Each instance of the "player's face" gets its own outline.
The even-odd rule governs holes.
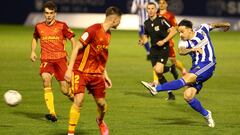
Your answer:
[[[55,19],[56,13],[54,10],[51,10],[47,8],[44,9],[44,14],[46,22],[49,23],[50,23]]]
[[[159,6],[160,10],[164,10],[167,9],[167,4],[165,0],[159,0]]]
[[[190,36],[192,32],[192,29],[189,28],[184,26],[180,26],[178,27],[178,31],[180,34],[180,38],[185,41],[190,39]]]
[[[147,12],[149,17],[154,17],[155,16],[157,11],[156,6],[152,4],[148,4],[147,7]]]
[[[112,23],[112,28],[116,29],[120,23],[121,19],[121,16],[114,15],[113,24]]]

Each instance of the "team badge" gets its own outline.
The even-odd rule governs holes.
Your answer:
[[[160,30],[159,26],[155,26],[154,29],[155,31],[159,31]]]

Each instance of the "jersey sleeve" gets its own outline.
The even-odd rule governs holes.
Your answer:
[[[68,39],[70,39],[75,36],[74,32],[64,23],[62,32],[63,32],[64,37]]]
[[[33,35],[34,38],[37,39],[40,37],[40,36],[37,29],[37,25],[36,24],[35,29]]]
[[[201,31],[202,29],[205,33],[209,33],[212,29],[211,25],[204,23],[206,24],[201,24],[200,28],[201,26]]]
[[[188,46],[187,41],[179,40],[178,47],[179,48],[187,48]]]
[[[164,18],[162,18],[162,23],[164,27],[168,30],[171,26],[169,22]]]
[[[146,24],[144,22],[144,35],[148,35],[149,37],[149,33],[146,27]]]
[[[86,29],[84,33],[80,36],[79,40],[83,45],[84,46],[88,45],[90,41],[91,41],[95,34],[95,31],[93,27],[90,27]]]

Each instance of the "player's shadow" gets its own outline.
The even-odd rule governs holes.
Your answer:
[[[145,93],[140,91],[138,92],[128,91],[123,93],[125,94],[123,95],[133,95],[143,97],[152,98],[152,97],[149,93]]]
[[[183,118],[152,118],[157,121],[158,121],[158,125],[167,125],[165,124],[172,125],[192,125],[198,123],[199,123],[199,122],[191,120],[190,120]]]
[[[28,112],[20,111],[16,111],[11,113],[15,114],[13,115],[18,115],[26,117],[32,119],[38,120],[45,121],[44,116],[45,114],[34,112]]]

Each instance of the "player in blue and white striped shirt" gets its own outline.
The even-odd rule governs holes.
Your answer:
[[[200,91],[202,87],[204,82],[206,81],[212,76],[215,69],[216,61],[213,45],[210,38],[209,32],[213,29],[218,28],[223,28],[225,32],[229,29],[230,25],[229,23],[221,23],[203,24],[198,28],[194,30],[192,28],[192,22],[188,20],[182,20],[178,25],[178,30],[180,34],[181,39],[179,43],[179,54],[184,55],[189,54],[192,59],[192,67],[189,72],[180,79],[165,83],[156,87],[151,86],[146,83],[144,84],[150,91],[152,95],[156,95],[159,91],[175,90],[179,89],[185,86],[187,86],[184,92],[184,98],[189,105],[196,111],[200,113],[207,121],[209,127],[214,127],[215,125],[210,111],[203,108],[199,100],[194,96]]]
[[[137,12],[139,19],[139,36],[142,40],[143,39],[144,31],[144,23],[148,18],[147,10],[146,9],[147,3],[152,2],[156,3],[156,5],[158,5],[155,0],[133,0],[131,8],[131,13],[135,13]],[[149,42],[146,42],[144,45],[145,48],[147,52],[147,59],[150,60],[150,46]]]

